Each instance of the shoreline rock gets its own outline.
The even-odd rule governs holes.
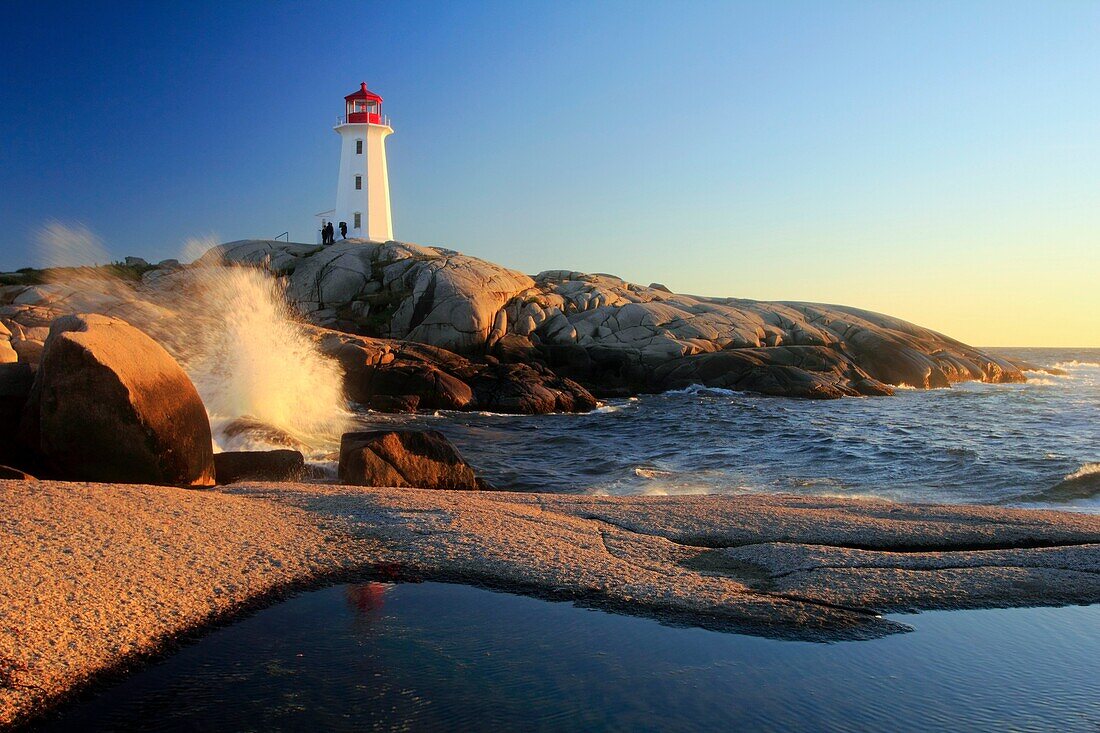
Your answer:
[[[40,463],[52,477],[67,479],[209,487],[215,482],[210,426],[203,403],[186,373],[159,344],[142,332],[121,320],[88,313],[59,318],[52,324],[23,414],[19,434],[34,463]]]
[[[339,457],[338,475],[341,482],[349,485],[373,487],[403,487],[438,490],[492,490],[492,486],[480,478],[455,447],[437,430],[375,430],[347,433],[342,436]]]
[[[1044,368],[994,355],[900,319],[851,307],[800,302],[770,302],[677,294],[658,282],[645,287],[611,275],[552,270],[529,276],[452,250],[398,242],[374,243],[350,239],[331,246],[243,239],[214,247],[191,266],[175,262],[29,273],[24,284],[0,286],[0,362],[16,360],[36,368],[51,320],[76,311],[105,313],[141,327],[168,319],[201,268],[224,265],[263,268],[284,284],[288,300],[310,328],[343,335],[350,347],[327,350],[345,365],[348,391],[362,404],[384,411],[450,409],[507,412],[586,411],[595,405],[595,397],[625,397],[693,384],[719,386],[778,396],[826,398],[888,394],[894,387],[945,387],[960,381],[1025,382],[1024,371]]]
[[[0,600],[6,616],[0,632],[0,725],[26,719],[99,678],[170,648],[174,639],[200,632],[287,593],[340,579],[435,580],[470,583],[677,623],[784,639],[825,640],[871,638],[908,629],[881,612],[1100,602],[1100,516],[973,506],[902,505],[883,501],[774,496],[613,497],[379,488],[283,483],[245,483],[200,492],[157,486],[0,480],[0,529],[8,544],[0,559]]]
[[[299,450],[283,449],[257,451],[227,451],[214,454],[215,477],[218,486],[247,480],[258,481],[302,481],[306,471],[303,454]]]

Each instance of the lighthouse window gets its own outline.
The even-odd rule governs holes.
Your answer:
[[[361,213],[355,212],[353,216],[353,228],[357,229],[361,228]]]
[[[355,190],[362,190],[362,176],[357,175],[355,178]]]
[[[363,154],[363,140],[356,140],[356,154]]]

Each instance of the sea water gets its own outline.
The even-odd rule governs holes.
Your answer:
[[[468,461],[498,488],[524,491],[609,494],[788,493],[850,497],[871,496],[903,501],[1022,505],[1100,511],[1100,349],[1015,349],[990,350],[1062,369],[1064,376],[1030,372],[1027,384],[962,383],[945,390],[899,390],[895,396],[817,401],[772,397],[703,388],[610,401],[592,413],[533,416],[443,412],[414,416],[360,412],[357,420],[362,427],[411,426],[439,429],[456,443]]]

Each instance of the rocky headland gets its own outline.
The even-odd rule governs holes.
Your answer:
[[[766,302],[674,294],[660,284],[638,285],[611,275],[552,270],[530,276],[451,250],[394,242],[382,244],[349,241],[326,247],[253,240],[222,244],[199,261],[262,266],[287,281],[287,296],[312,323],[343,332],[427,344],[461,354],[494,358],[502,362],[544,365],[601,396],[660,391],[697,384],[777,395],[818,398],[891,394],[893,387],[936,388],[971,379],[998,383],[1025,380],[1017,366],[938,333],[895,318],[850,307],[794,302]]]
[[[21,721],[104,675],[116,673],[183,638],[297,589],[345,578],[430,579],[478,584],[683,623],[783,638],[863,638],[906,630],[882,612],[1009,605],[1091,603],[1100,600],[1100,518],[1067,513],[775,496],[608,497],[513,493],[487,484],[439,432],[389,431],[336,432],[338,477],[306,462],[302,412],[346,427],[346,399],[383,412],[438,409],[527,413],[583,411],[597,406],[596,395],[620,395],[701,385],[812,399],[890,394],[894,386],[943,387],[962,380],[1021,381],[1025,368],[901,320],[844,307],[695,297],[602,275],[557,271],[529,276],[447,250],[399,243],[346,242],[328,247],[248,240],[216,247],[192,265],[130,259],[109,267],[0,275],[0,296],[0,725]],[[253,406],[274,401],[299,433],[248,414],[230,387],[255,392]],[[225,449],[241,436],[259,436],[272,451]],[[283,335],[244,346],[261,328]],[[327,394],[332,410],[310,411]]]
[[[338,360],[345,371],[345,389],[351,399],[378,410],[451,409],[525,413],[589,410],[599,397],[622,396],[702,385],[781,396],[813,398],[892,394],[894,387],[941,388],[962,381],[1012,382],[1025,380],[1021,366],[900,319],[844,306],[679,295],[656,283],[644,287],[610,275],[554,270],[531,276],[446,249],[395,242],[382,244],[348,240],[329,247],[248,239],[214,247],[191,266],[169,260],[153,265],[133,257],[120,264],[108,287],[104,278],[73,277],[9,274],[0,290],[0,362],[38,363],[51,321],[65,314],[94,313],[116,316],[150,333],[177,357],[189,344],[175,343],[187,329],[165,327],[202,284],[202,269],[227,265],[255,267],[273,275],[325,354]]]

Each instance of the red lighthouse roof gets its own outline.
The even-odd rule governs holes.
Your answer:
[[[383,101],[382,97],[368,90],[365,82],[361,82],[361,86],[359,90],[345,97],[345,100],[349,101],[361,99],[366,100],[370,100],[376,102],[380,105]]]
[[[382,97],[368,90],[365,82],[362,82],[359,90],[345,97],[346,109],[345,122],[353,123],[383,124],[383,120],[381,115]]]

